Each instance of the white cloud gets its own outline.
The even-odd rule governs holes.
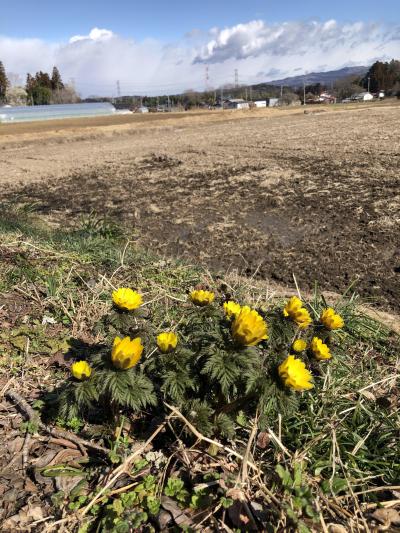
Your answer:
[[[268,24],[261,20],[256,20],[245,24],[241,24],[215,32],[212,40],[205,44],[194,60],[198,63],[220,63],[233,58],[239,60],[264,56],[273,57],[302,56],[319,52],[328,58],[334,56],[339,52],[345,57],[350,51],[353,53],[362,52],[358,55],[368,61],[368,54],[375,50],[375,54],[384,44],[387,51],[400,51],[399,28],[394,27],[390,29],[376,24],[357,22],[350,24],[339,24],[334,20],[329,20],[325,22],[309,21],[300,21],[286,22],[279,24]],[[387,43],[391,37],[396,43],[392,48]]]
[[[15,39],[0,35],[0,57],[8,71],[25,76],[27,72],[33,73],[39,70],[50,71],[54,64],[58,66],[65,80],[74,79],[78,89],[83,95],[94,94],[109,95],[116,94],[116,83],[119,79],[122,94],[151,94],[174,93],[190,88],[203,89],[205,82],[205,64],[209,65],[210,84],[216,86],[234,81],[234,70],[238,68],[240,82],[255,83],[316,70],[322,66],[325,71],[352,65],[367,65],[377,59],[389,59],[400,56],[400,27],[359,22],[348,24],[341,24],[334,20],[322,21],[295,21],[278,24],[269,24],[261,20],[255,20],[223,29],[213,27],[207,32],[196,30],[186,33],[179,42],[165,44],[158,40],[150,38],[140,41],[124,38],[108,29],[93,28],[87,35],[74,35],[65,43],[48,43],[39,39]]]
[[[69,43],[73,43],[78,41],[87,40],[96,41],[107,40],[113,37],[114,35],[115,34],[111,31],[106,29],[100,29],[96,27],[92,29],[88,35],[84,36],[77,35],[70,38]]]

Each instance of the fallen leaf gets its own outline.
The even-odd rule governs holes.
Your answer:
[[[383,524],[390,526],[390,525],[399,526],[400,524],[400,515],[398,511],[394,509],[390,508],[387,509],[381,508],[375,511],[372,515],[373,518]]]
[[[268,433],[266,432],[261,432],[258,434],[257,441],[257,446],[262,449],[266,449],[268,446],[270,442],[270,438]]]
[[[347,529],[343,526],[339,524],[329,523],[327,526],[329,533],[347,533]]]

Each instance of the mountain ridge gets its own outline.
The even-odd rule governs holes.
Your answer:
[[[301,75],[288,77],[281,79],[273,80],[265,82],[268,85],[282,85],[293,88],[303,86],[303,83],[310,85],[318,83],[328,85],[335,82],[336,80],[344,78],[348,76],[364,76],[370,67],[364,66],[355,66],[353,67],[345,67],[340,69],[322,72],[313,72]]]

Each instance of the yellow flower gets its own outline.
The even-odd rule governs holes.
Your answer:
[[[198,306],[206,306],[212,303],[215,297],[215,295],[213,292],[201,290],[196,290],[191,292],[190,297],[193,303]]]
[[[134,367],[140,359],[144,348],[139,337],[131,340],[129,336],[122,339],[117,336],[114,340],[112,351],[112,361],[114,366],[119,369],[128,369]]]
[[[324,344],[322,340],[317,337],[313,337],[310,346],[313,353],[313,354],[317,360],[326,360],[331,358],[332,356],[329,347],[325,344]]]
[[[299,391],[308,390],[314,387],[312,383],[311,384],[312,377],[311,373],[306,368],[304,362],[299,359],[296,359],[293,355],[289,355],[278,368],[279,375],[285,386],[294,390]]]
[[[303,352],[307,347],[307,342],[302,339],[298,339],[296,340],[295,340],[292,346],[293,350],[296,352]]]
[[[142,297],[139,293],[129,288],[120,288],[118,290],[113,291],[112,296],[113,301],[116,306],[122,309],[130,311],[134,310],[141,306],[143,302]]]
[[[302,306],[302,302],[301,301],[298,297],[294,296],[289,299],[289,300],[283,310],[283,313],[285,317],[292,317],[294,313],[295,313],[300,310]]]
[[[344,320],[340,315],[335,313],[334,309],[330,308],[326,308],[321,314],[320,319],[322,323],[326,328],[330,330],[339,329],[344,326]]]
[[[297,324],[300,329],[304,329],[308,327],[312,322],[311,316],[306,308],[303,307],[296,311],[292,317],[293,321]]]
[[[283,310],[284,317],[289,317],[302,329],[308,327],[312,322],[311,316],[306,308],[302,307],[303,304],[299,298],[294,295],[287,303]]]
[[[176,348],[178,340],[178,336],[173,332],[163,332],[157,336],[157,345],[159,349],[162,353],[167,353],[172,351]]]
[[[228,319],[235,318],[240,314],[241,308],[240,304],[237,303],[233,301],[228,301],[223,304],[223,307],[226,315]]]
[[[255,346],[263,340],[268,339],[267,330],[267,326],[263,318],[254,310],[252,310],[246,306],[241,309],[241,311],[232,324],[232,336],[237,343],[243,346]]]
[[[89,364],[85,361],[80,361],[73,363],[71,367],[71,371],[74,377],[79,380],[84,380],[89,378],[92,372],[92,370]]]

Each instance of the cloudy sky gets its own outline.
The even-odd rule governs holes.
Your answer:
[[[315,71],[326,71],[346,66],[367,65],[378,59],[400,58],[400,17],[399,0],[338,0],[332,2],[288,0],[284,2],[267,0],[229,1],[204,0],[193,8],[188,1],[178,0],[166,2],[157,0],[147,4],[130,0],[115,0],[111,3],[104,0],[71,0],[60,7],[52,0],[21,0],[1,6],[0,31],[0,58],[14,81],[38,70],[49,70],[57,64],[65,81],[73,79],[81,95],[97,94],[116,95],[118,79],[122,94],[170,94],[189,89],[205,89],[207,68],[210,88],[234,82],[234,69],[238,69],[240,83],[255,83]]]

